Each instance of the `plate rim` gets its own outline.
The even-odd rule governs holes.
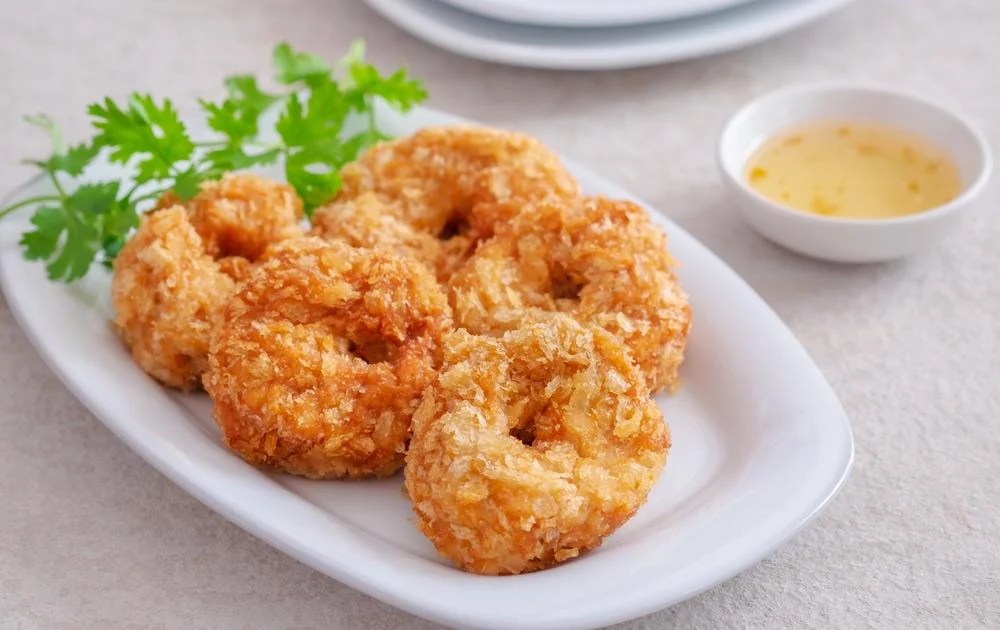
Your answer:
[[[488,614],[472,615],[465,611],[453,614],[446,605],[432,605],[410,592],[401,592],[372,581],[362,572],[351,572],[346,565],[334,565],[313,551],[299,544],[284,530],[274,530],[260,516],[239,502],[219,496],[190,476],[165,454],[145,444],[116,419],[108,420],[100,396],[83,388],[59,362],[65,360],[38,338],[40,334],[29,324],[23,300],[10,298],[11,277],[5,265],[0,264],[0,288],[15,319],[39,355],[65,386],[99,421],[150,465],[204,505],[244,530],[293,558],[353,588],[420,617],[447,624],[461,623],[464,627],[487,628],[499,627]],[[671,606],[712,588],[747,570],[793,539],[822,513],[843,488],[853,467],[855,446],[851,424],[833,390],[801,344],[768,304],[732,269],[712,251],[681,227],[613,182],[573,161],[562,158],[567,167],[596,181],[610,194],[635,201],[696,243],[703,252],[726,270],[782,327],[794,345],[812,365],[823,387],[827,389],[837,408],[838,432],[843,431],[845,451],[836,459],[843,462],[842,468],[825,470],[823,492],[817,491],[818,500],[812,501],[807,514],[771,537],[771,543],[744,554],[743,561],[730,564],[692,588],[663,597],[657,590],[644,598],[644,604],[626,608],[607,606],[585,618],[586,627],[595,627],[636,618]],[[540,623],[517,623],[519,628],[580,628],[581,618],[570,614],[544,620]],[[5,199],[10,200],[39,183],[43,176],[35,176],[14,189]],[[419,108],[430,115],[438,115],[451,120],[463,120],[429,108]],[[516,622],[512,617],[500,620],[509,624]]]
[[[705,15],[738,6],[755,0],[702,0],[707,6],[702,7],[686,6],[682,8],[667,9],[660,3],[647,2],[640,7],[616,14],[597,10],[596,14],[575,13],[553,9],[561,3],[555,2],[522,2],[518,5],[526,11],[518,13],[503,0],[438,0],[461,10],[492,19],[517,24],[569,28],[583,28],[613,26],[624,26],[675,20]]]
[[[652,43],[630,43],[604,48],[588,45],[560,49],[542,44],[524,44],[494,39],[470,32],[425,13],[419,5],[434,0],[363,0],[369,7],[398,28],[425,42],[454,54],[482,61],[521,67],[576,71],[624,69],[656,65],[709,56],[751,46],[797,29],[822,18],[846,6],[856,0],[755,0],[704,15],[657,23],[608,27],[612,29],[631,29],[676,28],[688,22],[716,20],[734,12],[745,11],[754,15],[754,19],[731,24],[724,36],[718,34],[718,28],[713,28],[710,37],[703,34],[693,42],[677,42],[676,36]],[[601,27],[581,29],[550,27],[508,23],[509,28],[522,29],[594,32]],[[495,21],[446,4],[434,10],[453,11],[473,20]],[[788,4],[778,9],[771,5],[783,2]],[[772,13],[760,15],[762,7]]]

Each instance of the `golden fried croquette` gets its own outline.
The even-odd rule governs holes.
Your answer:
[[[356,197],[329,204],[313,217],[313,233],[328,239],[339,239],[352,246],[366,248],[377,248],[427,263],[438,277],[449,277],[454,270],[452,262],[464,262],[466,243],[459,239],[443,240],[429,232],[418,230],[402,219],[389,203],[373,193],[364,193]]]
[[[662,415],[650,397],[643,378],[617,338],[597,326],[582,325],[564,314],[543,314],[535,322],[510,330],[500,337],[476,336],[460,329],[446,336],[444,364],[438,380],[427,391],[413,419],[412,438],[405,466],[405,485],[422,532],[431,540],[438,552],[464,569],[481,574],[515,574],[547,568],[597,546],[640,508],[664,466],[671,439]]]
[[[541,311],[567,312],[581,322],[599,325],[622,340],[643,373],[652,392],[675,389],[691,322],[691,312],[686,298],[673,273],[665,234],[651,222],[646,213],[632,202],[595,197],[568,202],[550,199],[527,208],[481,248],[454,276],[450,285],[456,324],[479,334],[497,334],[517,327]]]
[[[271,248],[226,306],[223,321],[213,339],[204,385],[215,404],[213,415],[228,446],[254,466],[315,478],[338,478],[390,475],[402,465],[412,416],[424,388],[434,379],[441,355],[440,338],[451,325],[450,310],[443,292],[426,268],[385,252],[354,248],[340,242],[310,237],[283,242]]]
[[[289,186],[247,174],[227,174],[219,182],[205,182],[200,192],[184,205],[173,205],[178,198],[168,191],[118,255],[112,287],[118,328],[140,366],[164,384],[186,390],[197,389],[205,367],[212,326],[221,317],[221,306],[269,244],[303,234],[298,221],[302,213],[302,203]]]
[[[303,203],[292,188],[284,183],[268,180],[246,173],[228,173],[218,181],[204,182],[199,193],[185,204],[189,210],[192,224],[202,237],[207,252],[214,257],[237,256],[253,261],[260,257],[270,244],[302,235],[303,230],[299,223],[303,215]]]
[[[190,223],[187,211],[179,205],[146,215],[137,233],[130,238],[116,259],[112,293],[116,316],[114,322],[136,361],[146,372],[166,385],[186,390],[197,389],[206,366],[211,332],[221,316],[222,306],[235,289],[236,283],[227,271],[233,272],[235,267],[225,270],[205,252],[202,240]]]
[[[493,234],[496,227],[518,213],[524,205],[547,196],[572,197],[578,194],[578,183],[563,167],[558,158],[534,138],[517,133],[464,125],[424,128],[410,136],[374,146],[353,163],[342,168],[342,189],[332,204],[317,211],[313,219],[315,233],[326,238],[342,238],[360,245],[379,241],[383,234],[376,232],[364,239],[356,239],[356,229],[342,227],[343,218],[363,205],[344,205],[367,193],[376,193],[386,210],[416,232],[429,235],[442,242],[440,248],[426,247],[410,248],[406,251],[419,257],[444,280],[473,252],[477,244]],[[390,249],[398,247],[400,228],[390,225],[384,239]]]

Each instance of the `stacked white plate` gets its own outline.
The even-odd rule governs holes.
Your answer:
[[[807,24],[846,4],[851,0],[365,0],[374,9],[401,28],[430,43],[460,55],[488,61],[528,67],[583,70],[627,68],[682,60],[718,53],[757,43]]]

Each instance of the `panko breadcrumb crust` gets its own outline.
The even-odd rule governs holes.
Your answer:
[[[314,214],[314,233],[327,238],[340,238],[355,246],[381,246],[423,260],[443,282],[474,252],[478,243],[494,234],[495,228],[517,214],[528,203],[550,196],[566,198],[579,194],[578,183],[564,168],[556,155],[532,137],[519,133],[466,125],[424,128],[412,135],[372,147],[341,171],[343,186],[335,201]],[[391,217],[378,222],[383,229],[368,234],[358,229],[358,224],[373,228],[371,217],[353,215],[371,207],[371,201],[358,201],[365,194],[374,194]]]
[[[213,415],[227,447],[258,468],[319,479],[385,477],[405,465],[404,484],[420,528],[440,554],[465,571],[489,575],[519,574],[549,568],[597,547],[645,503],[666,462],[671,435],[650,393],[675,389],[691,323],[691,308],[675,277],[665,235],[636,204],[580,194],[578,184],[553,153],[529,135],[458,124],[432,128],[372,147],[341,172],[343,187],[335,200],[316,212],[310,237],[300,227],[303,205],[290,186],[245,174],[228,174],[182,205],[168,192],[118,256],[112,287],[117,326],[139,366],[166,385],[188,390],[203,386],[214,401]]]
[[[146,216],[139,229],[127,242],[116,259],[112,288],[112,298],[116,313],[114,324],[140,367],[165,385],[191,391],[200,386],[200,378],[206,367],[211,333],[221,317],[223,304],[235,290],[236,283],[204,249],[201,238],[191,225],[185,207],[174,206]]]
[[[288,185],[247,174],[226,174],[220,181],[203,183],[201,191],[182,207],[171,193],[164,195],[155,211],[145,216],[136,234],[128,240],[116,260],[111,292],[116,313],[114,322],[139,365],[152,376],[166,385],[186,390],[199,389],[213,328],[220,319],[222,306],[268,244],[301,235],[302,203]]]
[[[665,463],[670,441],[668,429],[641,376],[617,338],[598,327],[582,325],[566,315],[552,314],[496,337],[475,336],[461,329],[445,338],[445,360],[438,380],[429,387],[413,419],[413,434],[403,475],[420,530],[431,540],[438,552],[466,570],[482,574],[516,574],[546,568],[600,545],[604,538],[629,519],[644,502]]]
[[[356,247],[380,249],[422,262],[438,276],[449,275],[452,267],[465,259],[468,242],[462,239],[442,240],[434,233],[417,229],[401,218],[392,203],[374,193],[366,192],[353,198],[341,200],[323,207],[314,215],[312,233],[331,240],[339,240]]]
[[[441,337],[452,325],[449,304],[435,280],[426,269],[390,254],[309,237],[283,242],[269,250],[225,308],[224,319],[213,339],[204,385],[215,404],[213,415],[227,446],[255,466],[315,478],[346,478],[390,475],[402,465],[412,416],[425,387],[435,378],[441,357]]]
[[[228,256],[240,257],[253,261],[259,258],[270,244],[303,235],[303,229],[299,223],[303,216],[303,204],[292,187],[284,183],[268,180],[246,173],[228,173],[219,180],[202,183],[200,192],[187,203],[192,224],[202,237],[208,254],[217,258]]]
[[[667,250],[667,237],[649,218],[644,210],[631,202],[598,197],[580,198],[568,201],[551,198],[528,207],[479,248],[476,254],[454,275],[449,286],[457,325],[479,334],[500,334],[536,317],[539,312],[566,312],[581,322],[599,325],[622,340],[645,376],[651,391],[675,389],[691,322],[691,308],[672,271],[673,262]]]

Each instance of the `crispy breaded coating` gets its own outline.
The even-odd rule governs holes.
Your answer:
[[[401,218],[397,208],[374,193],[364,193],[355,198],[343,200],[326,206],[313,217],[313,233],[328,239],[339,239],[355,247],[383,249],[424,263],[439,277],[450,277],[455,267],[467,258],[470,242],[465,239],[441,239],[429,232],[418,230]]]
[[[315,233],[326,238],[343,238],[358,245],[385,242],[389,249],[396,249],[400,241],[398,227],[389,226],[386,234],[375,232],[365,239],[358,239],[356,228],[342,226],[345,215],[361,207],[372,208],[364,204],[345,205],[367,193],[377,194],[386,211],[394,215],[415,232],[428,235],[442,243],[438,248],[422,245],[405,251],[424,261],[444,281],[475,249],[478,243],[492,235],[497,227],[517,214],[524,205],[547,196],[572,197],[578,194],[578,183],[563,167],[558,158],[537,140],[523,134],[467,125],[425,128],[412,135],[372,147],[355,162],[344,167],[341,173],[343,186],[335,201],[314,215]]]
[[[595,326],[586,326],[563,314],[541,314],[538,320],[495,337],[476,336],[459,329],[445,339],[445,359],[439,379],[427,391],[413,419],[413,434],[405,468],[405,487],[412,500],[418,526],[440,553],[463,569],[482,574],[516,574],[546,568],[600,545],[604,538],[629,519],[644,502],[664,466],[670,441],[668,429],[640,374],[616,337]]]
[[[228,173],[219,180],[202,183],[200,192],[187,202],[192,223],[204,241],[207,253],[214,257],[237,256],[253,261],[260,257],[270,244],[302,235],[303,230],[299,223],[303,216],[303,203],[292,188],[285,183],[268,180],[246,173]]]
[[[425,268],[388,253],[354,248],[339,242],[309,237],[282,242],[269,250],[225,308],[224,320],[213,340],[204,386],[215,403],[213,414],[227,445],[254,466],[315,478],[336,478],[392,475],[402,464],[409,433],[410,421],[424,388],[434,379],[441,355],[441,336],[451,325],[450,309],[440,287]]]
[[[130,238],[116,259],[112,293],[116,316],[114,322],[136,361],[146,372],[166,385],[186,390],[200,387],[200,378],[206,367],[211,332],[221,315],[222,306],[235,289],[236,283],[205,250],[201,238],[191,225],[186,210],[179,205],[146,215],[137,233]]]
[[[672,271],[673,263],[667,249],[667,238],[642,209],[631,202],[595,197],[565,201],[550,199],[526,208],[478,251],[452,278],[450,288],[456,323],[474,333],[499,334],[512,329],[535,317],[538,312],[566,312],[582,323],[597,324],[621,339],[645,376],[651,391],[675,389],[691,322],[691,309]]]
[[[303,205],[289,186],[247,174],[227,174],[218,182],[205,182],[201,191],[182,207],[173,193],[166,193],[135,235],[126,244],[116,261],[112,288],[118,328],[140,366],[166,385],[188,390],[200,388],[200,377],[207,365],[206,356],[213,324],[220,319],[222,304],[235,289],[235,283],[243,279],[268,244],[303,234],[299,221]]]

